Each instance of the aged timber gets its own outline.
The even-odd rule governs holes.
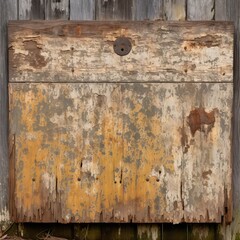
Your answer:
[[[12,22],[9,26],[9,101],[11,177],[12,196],[11,209],[12,220],[20,222],[148,222],[221,222],[223,218],[231,222],[232,209],[231,160],[232,75],[233,47],[232,25],[228,23],[200,22],[192,23],[134,22],[61,22]],[[132,50],[125,56],[120,56],[115,53],[113,44],[118,37],[126,37],[131,40]]]
[[[23,82],[27,81],[34,82],[104,82],[174,82],[232,82],[233,60],[233,24],[226,22],[174,22],[170,23],[158,21],[154,22],[90,22],[41,22],[37,21],[31,22],[13,22],[9,26],[9,41],[10,73],[9,81],[14,82]],[[126,57],[122,58],[113,52],[114,41],[121,36],[131,39],[132,50]]]
[[[230,130],[232,84],[175,84],[174,89],[172,84],[49,84],[10,84],[10,136],[14,136],[13,141],[15,169],[15,219],[19,221],[103,222],[178,222],[182,221],[193,222],[203,222],[207,221],[220,222],[225,210],[225,201],[231,198]],[[192,137],[191,129],[188,125],[188,116],[194,106],[204,106],[209,111],[216,108],[214,127],[208,132],[197,131]],[[189,145],[188,151],[184,152],[185,145],[182,145],[182,127],[188,139],[184,144]],[[227,196],[223,195],[226,187]],[[204,92],[204,96],[199,95]]]

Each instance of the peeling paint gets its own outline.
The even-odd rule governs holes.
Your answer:
[[[15,156],[16,176],[15,189],[16,195],[15,206],[18,220],[24,221],[27,217],[33,221],[43,221],[43,218],[36,217],[39,211],[44,213],[49,206],[54,209],[46,217],[47,221],[76,222],[96,222],[100,221],[119,222],[145,222],[164,221],[177,223],[183,221],[221,221],[221,206],[226,198],[222,194],[222,185],[231,186],[230,162],[223,160],[230,158],[230,143],[222,142],[222,139],[230,139],[230,131],[231,107],[228,100],[231,96],[232,86],[226,83],[226,88],[220,88],[219,84],[194,84],[191,88],[191,93],[176,97],[178,92],[187,92],[188,84],[178,83],[174,89],[171,84],[142,84],[138,83],[126,84],[93,84],[64,83],[58,84],[19,84],[9,84],[10,92],[10,134],[15,136],[16,151]],[[208,139],[201,137],[202,132],[196,130],[193,139],[191,127],[188,128],[189,117],[186,113],[198,111],[197,119],[202,123],[209,123],[213,118],[211,111],[208,116],[202,108],[193,108],[198,93],[202,91],[208,88],[208,100],[204,104],[206,109],[220,108],[222,114],[214,114],[214,128],[208,132]],[[221,124],[223,116],[226,123],[222,129]],[[206,213],[206,206],[211,206],[211,210]],[[212,91],[219,92],[218,96],[212,95]],[[226,164],[220,169],[219,161]],[[214,181],[214,191],[210,186]],[[184,151],[186,145],[189,151]]]
[[[107,25],[103,22],[83,23],[59,23],[58,26],[48,23],[24,23],[10,22],[9,27],[9,58],[10,62],[9,69],[10,82],[23,82],[27,81],[34,82],[36,78],[41,82],[47,81],[52,82],[64,82],[68,81],[79,82],[157,82],[161,81],[168,82],[178,81],[183,82],[232,82],[233,42],[233,27],[231,23],[215,23],[211,25],[206,23],[177,22],[179,23],[155,21],[157,22],[115,22]],[[113,46],[114,42],[120,35],[129,38],[132,43],[132,50],[128,55],[121,57],[114,53]],[[59,32],[63,33],[60,38]]]

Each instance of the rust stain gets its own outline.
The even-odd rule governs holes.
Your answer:
[[[198,131],[207,133],[211,131],[211,130],[214,126],[215,120],[215,110],[212,111],[208,113],[204,110],[206,109],[199,107],[201,108],[196,108],[190,112],[190,114],[188,117],[188,122],[191,132],[192,136],[194,136],[197,130]]]
[[[23,42],[25,50],[29,51],[28,52],[28,55],[25,57],[32,60],[30,61],[29,62],[30,66],[31,66],[37,69],[41,68],[46,66],[48,62],[41,54],[41,48],[37,42],[33,40],[27,40],[23,41]]]
[[[196,48],[202,48],[206,47],[208,48],[213,47],[217,47],[221,45],[221,37],[212,35],[204,35],[206,36],[197,37],[191,40],[186,41],[187,43],[184,48],[186,50],[188,50]]]
[[[212,174],[212,171],[210,170],[206,171],[205,170],[202,174],[202,176],[204,179],[208,179],[208,176]]]

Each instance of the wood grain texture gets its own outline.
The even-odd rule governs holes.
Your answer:
[[[45,17],[45,1],[43,0],[19,0],[18,4],[20,5],[18,6],[19,12],[19,19],[22,20],[40,19],[44,19]]]
[[[230,20],[229,15],[229,3],[228,5],[229,0],[219,0],[215,1],[215,20],[224,20],[222,21]]]
[[[187,0],[187,20],[214,20],[215,9],[214,8],[214,0]]]
[[[95,18],[95,0],[87,0],[89,1],[83,0],[70,0],[70,20],[94,20]]]
[[[128,82],[137,81],[142,82],[146,81],[157,82],[173,82],[177,80],[181,82],[232,82],[233,65],[233,27],[231,23],[225,22],[181,22],[177,23],[171,22],[112,22],[108,24],[101,22],[57,22],[42,22],[26,23],[12,22],[9,26],[9,82],[23,82],[28,81],[37,82],[67,82],[71,81],[78,82]],[[116,39],[121,36],[129,37],[132,45],[132,51],[127,55],[122,57],[114,53],[113,46]]]
[[[60,19],[64,19],[68,20],[69,18],[69,0],[45,0],[45,19],[47,20]]]
[[[154,239],[157,240],[161,240],[163,239],[162,228],[162,224],[138,224],[137,227],[137,237],[135,237],[135,239],[142,240],[150,240]]]
[[[229,0],[231,1],[227,1],[228,6],[230,9],[230,19],[234,20],[236,25],[234,26],[238,26],[239,5],[239,4],[238,0]],[[238,179],[239,177],[238,171],[239,173],[238,158],[239,154],[237,154],[236,161],[234,161],[234,177],[236,186],[240,185],[237,183],[240,182]],[[239,197],[238,196],[240,191],[239,191],[238,187],[236,187],[236,193],[234,192],[235,198],[234,196],[235,206],[238,206],[239,201]],[[234,235],[239,231],[238,224],[236,223],[234,228],[233,235]],[[215,16],[216,14],[216,19],[220,19],[221,18],[217,17],[217,10],[218,6],[217,5],[220,0],[216,0],[218,1],[215,1],[216,7],[216,11]],[[238,218],[239,218],[240,214],[239,215],[238,210],[235,209],[236,214],[235,215],[235,219]],[[234,152],[238,152],[238,150],[235,150],[238,149],[239,149],[237,142],[236,144],[236,149],[235,148]],[[236,94],[234,95],[238,96],[237,84],[235,88]],[[239,120],[237,120],[239,115],[237,112],[236,115],[236,122]],[[235,75],[238,75],[238,68],[236,68],[236,72]],[[239,57],[238,51],[237,49],[235,52]],[[238,44],[236,44],[235,49],[239,48],[238,47]],[[237,105],[236,105],[235,110],[238,109]],[[236,137],[236,138],[238,142],[238,137]],[[236,104],[239,104],[237,102],[236,100]],[[237,130],[239,128],[236,128],[236,132]],[[231,239],[229,238],[231,237],[227,238],[225,239]],[[226,20],[230,20],[228,19],[223,19]],[[239,134],[235,134],[238,135],[239,137]],[[238,35],[239,34],[235,35],[238,36]],[[238,64],[235,65],[238,66]],[[238,77],[235,78],[238,79]],[[239,209],[239,207],[236,208]]]
[[[17,6],[16,8],[17,1],[13,0],[6,1],[4,0],[0,0],[0,222],[5,222],[9,220],[8,206],[9,196],[8,171],[9,173],[8,150],[8,122],[7,95],[8,97],[7,90],[7,23],[8,19],[17,19]]]
[[[10,105],[10,139],[14,139],[11,145],[15,154],[12,159],[15,164],[15,206],[12,212],[14,221],[53,222],[179,222],[220,222],[225,213],[225,208],[231,206],[231,152],[230,135],[232,83],[178,83],[174,84],[162,83],[147,84],[135,83],[101,83],[82,84],[78,83],[46,84],[11,83],[9,87]],[[191,117],[192,111],[199,111],[200,120],[193,121]],[[207,122],[208,114],[213,114],[214,123]],[[194,125],[195,132],[191,131]]]
[[[133,0],[124,0],[126,1],[118,0],[113,1],[111,0],[96,0],[96,20],[131,20],[132,18],[132,12],[133,4]]]
[[[164,8],[164,20],[185,20],[186,18],[186,0],[164,0],[164,4],[163,2]]]
[[[133,3],[133,19],[136,20],[150,20],[163,19],[163,0],[148,0],[144,1],[140,0],[135,0]]]
[[[226,226],[221,229],[222,234],[225,240],[230,239],[234,240],[239,238],[240,234],[240,176],[239,171],[240,173],[240,166],[239,162],[240,154],[240,127],[239,123],[240,115],[240,110],[239,106],[240,100],[240,78],[239,73],[240,69],[239,65],[240,61],[240,51],[239,42],[240,26],[239,22],[240,10],[240,2],[237,0],[229,0],[227,2],[226,13],[227,11],[228,20],[234,21],[235,29],[235,35],[234,58],[234,100],[233,131],[233,185],[234,189],[233,194],[233,202],[234,210],[233,212],[234,220],[231,225]]]

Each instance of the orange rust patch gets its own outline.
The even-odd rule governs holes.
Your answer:
[[[192,136],[194,136],[196,132],[196,131],[200,130],[199,131],[208,133],[213,128],[215,121],[215,119],[214,110],[208,113],[206,112],[204,108],[196,108],[190,112],[190,114],[188,117],[188,122],[191,132]],[[207,128],[205,128],[205,125],[207,125]]]

